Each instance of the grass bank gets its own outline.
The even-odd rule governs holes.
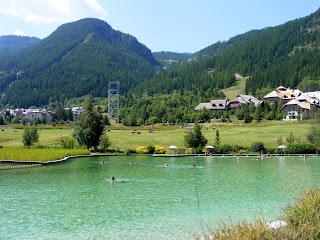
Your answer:
[[[9,160],[26,161],[45,162],[55,160],[62,159],[68,156],[82,155],[86,155],[90,152],[86,149],[60,149],[46,148],[42,149],[36,148],[20,148],[6,147],[4,148],[0,148],[0,160]]]
[[[286,227],[282,227],[275,229],[270,229],[263,220],[258,220],[252,223],[247,222],[243,222],[232,225],[224,225],[221,227],[213,230],[204,236],[196,237],[196,239],[213,239],[217,240],[238,239],[258,239],[262,240],[277,239],[320,239],[320,190],[318,189],[306,190],[296,201],[295,204],[285,207],[282,214],[279,219],[283,220],[288,224]]]

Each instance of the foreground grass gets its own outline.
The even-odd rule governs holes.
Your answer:
[[[272,239],[320,239],[320,189],[306,190],[296,201],[294,205],[290,205],[284,208],[283,215],[280,219],[285,221],[288,225],[288,226],[275,229],[269,229],[265,222],[261,220],[257,220],[255,223],[242,222],[231,226],[225,225],[220,228],[215,229],[210,233],[203,237],[197,237],[196,239],[213,239],[217,240],[236,239],[263,239],[267,240]]]
[[[86,155],[90,152],[86,149],[57,149],[47,148],[43,149],[33,148],[12,148],[8,147],[6,148],[0,148],[0,160],[9,160],[26,161],[30,161],[43,162],[61,159],[68,156],[82,155]]]

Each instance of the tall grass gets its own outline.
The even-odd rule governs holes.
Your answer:
[[[303,192],[293,205],[289,205],[284,208],[281,220],[287,221],[288,226],[275,229],[269,229],[265,222],[262,220],[257,220],[252,223],[244,221],[233,225],[224,225],[211,231],[210,233],[202,237],[196,237],[196,239],[213,239],[217,240],[236,239],[259,239],[263,240],[276,239],[320,239],[320,189],[314,189],[310,190]]]
[[[90,154],[89,153],[89,151],[85,149],[61,149],[45,148],[41,149],[37,148],[12,148],[8,147],[8,148],[3,147],[5,148],[0,148],[0,160],[9,160],[28,161],[32,161],[43,162],[61,159],[67,156],[84,155]]]

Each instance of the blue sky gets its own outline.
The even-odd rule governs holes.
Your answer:
[[[316,11],[320,7],[319,0],[196,0],[79,0],[0,0],[0,35],[17,34],[45,38],[55,30],[61,24],[87,17],[99,18],[109,23],[114,29],[134,36],[154,52],[159,51],[189,52],[193,53],[219,41],[225,41],[232,37],[250,30],[279,25],[291,20],[306,16]]]

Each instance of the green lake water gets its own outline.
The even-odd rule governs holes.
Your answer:
[[[234,157],[200,157],[154,158],[150,156],[113,156],[111,157],[93,157],[74,159],[62,164],[43,167],[4,170],[0,171],[0,239],[141,239],[192,239],[195,234],[199,235],[202,231],[208,232],[210,228],[219,226],[223,220],[226,223],[263,218],[267,221],[279,219],[281,208],[292,202],[305,188],[320,187],[320,158],[310,156],[305,162],[302,156],[286,157],[268,157],[263,160],[257,160],[253,157],[240,157],[239,161]],[[116,177],[116,181],[109,181],[112,175]],[[163,167],[166,163],[170,164],[168,168]]]

